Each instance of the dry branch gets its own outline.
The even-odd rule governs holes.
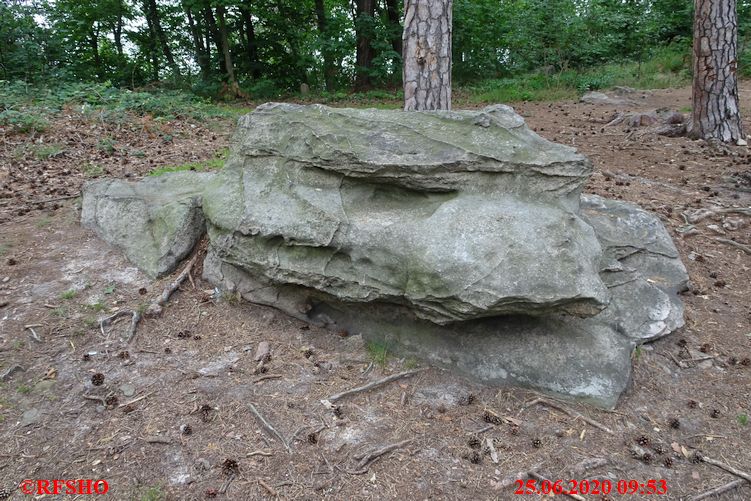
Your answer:
[[[718,467],[736,476],[741,478],[750,483],[751,483],[751,474],[742,471],[721,462],[700,454],[696,455],[701,461]]]
[[[717,487],[709,490],[688,499],[688,501],[700,501],[712,497],[716,496],[734,489],[744,484],[745,480],[739,479]]]
[[[146,311],[146,316],[152,317],[159,316],[162,312],[162,308],[167,302],[172,294],[176,291],[189,275],[198,257],[198,253],[196,253],[190,260],[176,279],[163,290],[162,294],[153,301],[152,302]]]
[[[398,373],[362,386],[333,395],[321,401],[326,406],[348,396],[367,391],[397,380],[409,377],[425,370],[425,368],[417,369]]]
[[[729,239],[716,237],[715,239],[716,241],[730,245],[739,249],[750,255],[751,255],[751,247],[734,241]]]
[[[361,456],[356,457],[356,459],[361,459],[357,467],[358,471],[366,472],[368,465],[377,459],[386,454],[411,443],[413,439],[408,439],[381,448]]]
[[[550,407],[558,410],[566,414],[575,419],[579,419],[607,433],[612,435],[614,432],[602,424],[575,411],[562,406],[563,405],[558,404],[543,398],[537,398],[526,405],[525,408],[527,408],[538,404]]]
[[[253,403],[247,403],[251,411],[261,423],[266,430],[270,433],[277,437],[284,446],[286,450],[290,453],[292,452],[290,447],[286,441],[283,437],[265,418],[257,409]]]
[[[533,470],[528,472],[528,476],[532,478],[541,482],[547,481],[551,485],[555,484],[551,480]],[[572,494],[568,493],[564,490],[563,494],[569,497],[578,501],[587,501],[583,497],[576,494]]]

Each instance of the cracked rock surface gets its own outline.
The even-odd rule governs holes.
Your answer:
[[[336,109],[315,105],[267,104],[241,119],[225,169],[217,174],[179,173],[132,183],[113,181],[92,182],[85,190],[82,221],[110,243],[121,247],[134,263],[156,275],[175,267],[206,227],[210,241],[203,277],[254,302],[273,306],[301,319],[389,344],[390,350],[412,355],[490,383],[523,385],[612,407],[629,382],[633,346],[660,337],[683,325],[683,309],[677,293],[686,286],[687,276],[674,245],[657,217],[633,205],[580,194],[592,170],[590,162],[572,149],[546,141],[529,130],[521,117],[504,105],[478,111],[424,112]]]

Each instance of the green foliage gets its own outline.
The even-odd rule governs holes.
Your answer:
[[[218,170],[223,168],[229,152],[225,149],[217,152],[214,158],[203,162],[192,162],[179,165],[161,167],[153,170],[147,175],[151,176],[159,176],[167,173],[185,171],[205,171]]]
[[[366,348],[369,356],[374,364],[375,364],[382,368],[386,366],[388,362],[389,352],[389,348],[386,343],[382,342],[371,341],[367,343]]]
[[[742,413],[737,416],[737,422],[742,426],[747,426],[749,421],[749,419],[748,414],[744,413]]]

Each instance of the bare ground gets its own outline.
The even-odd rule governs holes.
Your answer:
[[[751,255],[717,237],[751,246],[751,216],[731,212],[711,215],[690,226],[682,214],[702,209],[749,207],[751,200],[751,149],[735,147],[720,151],[684,138],[666,138],[621,126],[605,127],[615,110],[572,102],[517,104],[530,126],[547,138],[580,148],[597,166],[587,191],[638,203],[660,215],[672,233],[691,275],[685,329],[635,352],[633,384],[613,413],[569,402],[562,405],[609,429],[611,433],[550,407],[529,403],[539,396],[523,389],[487,388],[434,369],[340,400],[339,418],[319,400],[412,367],[415,363],[367,349],[357,336],[343,338],[262,307],[213,296],[210,286],[200,280],[200,265],[170,301],[162,318],[144,320],[130,346],[119,342],[127,321],[101,333],[96,320],[120,308],[137,308],[156,296],[169,281],[150,282],[119,254],[79,226],[76,200],[43,201],[76,195],[84,178],[102,175],[137,177],[158,166],[208,159],[226,147],[231,123],[155,122],[134,118],[123,125],[89,121],[70,113],[57,118],[45,136],[0,135],[0,411],[0,488],[14,489],[23,479],[103,478],[110,483],[109,499],[406,499],[515,499],[515,478],[533,467],[552,480],[586,479],[635,480],[665,479],[669,492],[662,499],[684,499],[738,478],[695,457],[699,454],[751,472],[751,279]],[[688,89],[657,91],[639,99],[633,110],[689,107]],[[271,343],[271,359],[260,372],[254,359],[259,342]],[[250,411],[251,402],[289,445],[290,451]],[[722,499],[751,499],[751,484],[724,493]],[[363,465],[360,457],[390,444],[401,445]],[[742,94],[744,116],[751,117],[751,85],[745,84]],[[637,499],[650,496],[613,494],[584,499]],[[47,158],[41,146],[51,143],[61,151]],[[496,464],[485,439],[496,449]]]

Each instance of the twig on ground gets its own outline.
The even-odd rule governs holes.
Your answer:
[[[105,398],[103,397],[92,395],[84,394],[83,397],[86,400],[96,401],[101,403],[102,405],[106,407],[107,405]]]
[[[246,454],[246,457],[261,456],[270,457],[268,456],[273,456],[273,453],[269,451],[262,450],[258,450]]]
[[[278,379],[284,377],[281,375],[265,375],[259,377],[252,381],[255,385],[256,384],[266,380],[274,379]]]
[[[262,479],[259,478],[258,481],[259,485],[261,485],[270,495],[275,497],[278,495],[275,489]]]
[[[172,294],[176,291],[189,275],[198,257],[198,253],[196,253],[189,261],[177,278],[163,290],[162,294],[153,301],[152,302],[147,309],[145,315],[148,317],[154,317],[159,316],[162,312],[162,308],[167,302]]]
[[[171,441],[168,437],[150,436],[152,437],[147,437],[143,439],[147,442],[147,443],[167,445],[171,443]]]
[[[525,409],[538,404],[550,407],[558,410],[566,414],[575,419],[579,419],[609,434],[614,434],[613,431],[604,425],[575,411],[562,406],[563,405],[558,404],[543,398],[537,398],[524,406]]]
[[[374,382],[349,390],[333,395],[321,401],[326,406],[348,396],[367,391],[397,380],[409,377],[427,369],[425,368],[421,368],[419,369],[411,370],[392,375]]]
[[[702,462],[716,466],[736,476],[741,478],[750,483],[751,483],[751,474],[745,472],[737,469],[731,466],[703,455],[697,453],[697,456]]]
[[[82,195],[79,191],[77,194],[60,197],[44,200],[27,201],[24,203],[33,204],[42,204],[60,201],[78,198]]]
[[[551,486],[554,484],[551,480],[534,470],[530,470],[527,475],[532,478],[541,482],[549,482]],[[576,494],[566,493],[565,489],[563,494],[569,497],[578,501],[586,501],[584,498]]]
[[[729,239],[717,237],[713,240],[733,246],[741,250],[750,255],[751,255],[751,246],[745,245],[734,241]]]
[[[405,446],[412,442],[412,439],[408,439],[381,448],[364,455],[356,456],[355,458],[360,460],[357,467],[358,472],[362,471],[364,474],[367,470],[367,467],[375,460],[388,453]]]
[[[119,405],[118,408],[120,408],[135,404],[136,403],[147,398],[155,392],[150,392],[141,396]]]
[[[218,491],[221,494],[225,494],[229,487],[230,483],[234,480],[236,474],[232,473],[231,473],[222,485]]]
[[[747,482],[741,479],[739,479],[717,487],[709,490],[695,496],[691,497],[688,501],[700,501],[708,498],[713,497],[737,488]]]
[[[251,411],[262,424],[265,429],[270,433],[277,437],[281,442],[289,453],[291,453],[291,448],[283,437],[265,418],[257,409],[253,403],[247,403]]]
[[[42,327],[42,325],[40,324],[32,324],[30,325],[25,325],[24,328],[25,330],[29,330],[33,339],[37,342],[43,342],[39,335],[38,335],[34,329],[36,327]]]
[[[100,330],[106,337],[105,329],[114,323],[119,318],[125,316],[131,316],[131,322],[126,339],[126,342],[130,342],[134,338],[138,324],[142,318],[141,313],[135,310],[129,310],[125,309],[117,312],[109,317],[104,318],[100,320]]]

